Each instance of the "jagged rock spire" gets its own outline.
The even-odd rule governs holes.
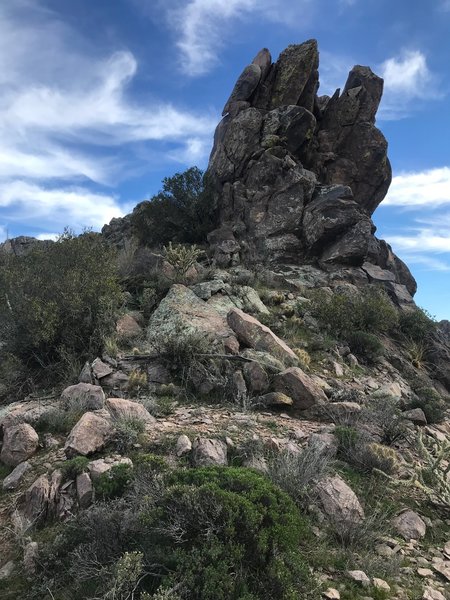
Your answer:
[[[370,217],[387,192],[391,179],[391,169],[387,155],[387,141],[375,125],[375,116],[383,93],[383,80],[366,67],[357,65],[351,70],[342,93],[338,89],[332,97],[317,95],[319,84],[319,55],[316,40],[310,40],[302,44],[288,46],[273,65],[269,50],[264,48],[242,72],[224,108],[224,117],[217,127],[208,170],[216,187],[221,227],[210,236],[218,262],[224,265],[243,259],[268,262],[298,263],[315,262],[328,269],[340,266],[368,267],[363,276],[370,279],[379,276],[405,288],[405,298],[415,292],[415,283],[408,269],[392,252],[388,245],[374,237],[375,227]]]

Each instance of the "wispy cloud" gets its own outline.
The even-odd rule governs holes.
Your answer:
[[[292,28],[294,22],[297,29],[300,22],[304,28],[308,25],[313,14],[317,8],[317,3],[312,0],[258,0],[191,0],[187,2],[178,0],[166,0],[165,7],[168,24],[176,33],[178,40],[176,44],[181,54],[181,67],[183,72],[191,76],[198,76],[206,74],[218,64],[220,51],[234,31],[234,27],[237,22],[254,22],[255,18],[265,21],[283,24]],[[335,0],[337,4],[342,0]]]
[[[422,100],[430,100],[443,98],[443,94],[439,87],[439,82],[437,77],[429,68],[425,54],[419,50],[408,49],[402,51],[396,56],[388,58],[379,67],[379,73],[384,79],[384,95],[381,107],[380,118],[387,120],[399,119],[407,116],[416,109]]]
[[[450,203],[450,167],[441,167],[418,172],[401,173],[393,178],[392,183],[387,196],[382,205],[400,206],[412,208],[431,207],[435,207]]]
[[[387,197],[382,206],[406,210],[412,214],[413,220],[408,219],[408,225],[398,227],[399,233],[385,236],[393,247],[408,263],[421,265],[431,270],[450,271],[450,213],[444,209],[450,205],[450,167],[441,167],[418,172],[403,173],[394,177]],[[402,219],[398,219],[398,223],[402,223]]]
[[[99,228],[114,217],[122,216],[123,210],[119,205],[117,199],[112,195],[92,192],[85,188],[73,186],[59,187],[45,187],[39,184],[16,180],[12,182],[0,183],[0,208],[8,208],[8,217],[11,222],[19,221],[23,224],[33,225],[39,223],[41,227],[56,228],[62,224],[68,224],[77,229],[87,226]]]
[[[200,155],[200,143],[206,154],[206,140],[210,141],[216,120],[215,114],[190,112],[165,101],[138,101],[129,93],[130,85],[138,75],[138,62],[128,49],[105,55],[38,0],[6,0],[0,4],[0,204],[3,220],[17,218],[17,206],[27,209],[21,220],[26,220],[30,214],[47,219],[53,214],[51,221],[60,227],[80,222],[84,225],[97,227],[120,213],[118,201],[112,195],[92,192],[88,184],[111,185],[124,175],[128,160],[134,159],[134,170],[142,144],[156,144],[163,142],[167,160],[172,160],[169,152],[179,153],[180,160],[190,157],[185,148],[193,145],[193,140],[198,140],[196,158]],[[30,196],[36,194],[34,204]]]

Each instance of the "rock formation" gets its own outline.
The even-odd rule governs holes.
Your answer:
[[[225,105],[223,119],[217,127],[208,169],[215,186],[216,200],[220,214],[220,227],[208,235],[216,261],[220,266],[229,266],[242,260],[270,264],[313,264],[328,272],[335,272],[345,267],[355,280],[382,282],[399,304],[409,303],[416,290],[416,284],[406,265],[394,255],[389,245],[374,236],[375,228],[371,216],[386,194],[391,180],[391,169],[387,154],[387,141],[374,124],[383,89],[383,81],[367,67],[355,66],[351,71],[342,93],[337,89],[332,97],[317,95],[319,56],[316,40],[310,40],[302,44],[289,46],[273,65],[268,49],[261,50],[250,65],[244,69]]]

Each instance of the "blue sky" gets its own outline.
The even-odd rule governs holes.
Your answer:
[[[394,170],[394,180],[387,198],[374,214],[379,236],[387,239],[412,270],[420,286],[415,300],[439,318],[450,318],[450,69],[450,0],[0,0],[0,239],[25,234],[43,237],[60,232],[67,225],[79,232],[84,225],[99,230],[105,221],[130,211],[136,203],[159,191],[161,179],[194,164],[205,168],[215,126],[236,78],[261,47],[269,47],[274,58],[290,43],[299,43],[311,37],[318,38],[321,55],[321,93],[328,93],[344,85],[347,73],[354,64],[368,65],[385,78],[385,93],[377,124],[389,140],[389,154]]]

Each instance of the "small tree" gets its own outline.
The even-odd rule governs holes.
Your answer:
[[[209,232],[215,228],[217,220],[216,212],[210,183],[206,174],[196,167],[192,167],[184,172],[176,174],[163,180],[163,189],[149,201],[143,202],[136,207],[132,215],[132,226],[137,237],[141,243],[147,246],[165,244],[171,241],[179,243],[204,243]]]
[[[47,372],[53,382],[66,377],[71,370],[100,351],[105,337],[114,328],[114,314],[121,297],[116,275],[115,255],[98,234],[87,232],[77,237],[66,230],[57,242],[45,248],[36,248],[24,256],[4,255],[0,259],[0,337],[3,345],[1,349],[2,358],[12,355],[24,368],[24,378],[32,378],[43,375]]]

